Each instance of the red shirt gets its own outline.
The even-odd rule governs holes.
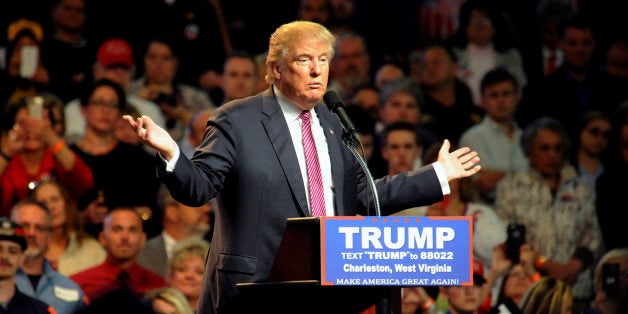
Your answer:
[[[107,258],[102,264],[86,269],[69,277],[78,284],[82,289],[87,297],[92,300],[110,291],[121,288],[122,284],[118,277],[122,270],[111,263]],[[168,286],[167,281],[161,276],[156,273],[141,266],[135,262],[125,270],[128,274],[127,284],[131,291],[135,294],[140,297],[145,293],[154,289]]]
[[[13,157],[11,162],[6,167],[0,178],[0,216],[8,216],[13,205],[18,201],[27,197],[29,192],[28,185],[31,182],[36,182],[48,176],[54,177],[61,185],[67,189],[71,196],[77,199],[84,193],[94,186],[94,181],[92,172],[88,165],[75,153],[75,162],[70,170],[65,170],[48,149],[46,149],[43,157],[36,174],[32,175],[28,174],[25,166],[22,160],[22,155],[18,153]]]

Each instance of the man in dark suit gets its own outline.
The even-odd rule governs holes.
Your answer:
[[[324,216],[339,216],[370,215],[366,210],[372,203],[365,174],[349,149],[343,145],[341,124],[322,102],[327,87],[330,62],[333,56],[335,36],[318,23],[297,21],[280,26],[270,38],[266,78],[271,87],[257,95],[230,102],[217,109],[209,120],[204,139],[191,160],[180,156],[180,151],[173,139],[149,117],[134,119],[128,115],[124,117],[141,139],[160,153],[157,162],[159,174],[175,199],[190,206],[200,206],[216,196],[214,236],[207,264],[199,313],[232,313],[237,294],[236,283],[266,281],[269,274],[286,225],[286,218],[311,216],[309,207],[320,202],[308,201],[309,192],[304,147],[301,143],[302,112],[311,114],[311,127],[320,164],[324,194]],[[449,142],[445,141],[437,162],[415,171],[382,178],[376,182],[382,214],[387,215],[404,208],[429,204],[441,200],[449,191],[448,181],[474,174],[480,170],[478,155],[465,147],[449,153]]]

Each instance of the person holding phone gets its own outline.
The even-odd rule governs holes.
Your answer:
[[[20,98],[17,102],[9,104],[3,115],[3,126],[11,126],[11,129],[3,129],[3,138],[0,150],[0,216],[7,216],[11,208],[16,202],[25,198],[29,195],[29,191],[38,185],[43,180],[57,180],[67,189],[73,197],[77,198],[94,185],[92,173],[90,169],[77,154],[72,151],[65,143],[61,135],[55,132],[51,118],[51,108],[44,106],[45,100],[40,96],[28,96]]]
[[[591,307],[582,314],[603,314],[628,313],[628,247],[614,249],[608,251],[601,257],[596,266],[594,273],[594,280],[596,293],[594,301],[591,303]]]
[[[38,22],[23,19],[13,22],[8,28],[8,43],[6,55],[6,59],[8,82],[8,86],[4,87],[7,91],[1,100],[3,105],[9,102],[13,102],[25,94],[32,94],[36,92],[48,91],[50,82],[49,72],[41,60],[41,44],[43,40],[43,32],[42,27]]]

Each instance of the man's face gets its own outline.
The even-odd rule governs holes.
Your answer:
[[[369,80],[370,62],[370,58],[363,43],[359,39],[353,38],[348,38],[339,42],[338,42],[333,63],[333,77],[341,82],[341,83],[345,88],[352,89],[356,88],[368,82]]]
[[[313,42],[303,39],[292,46],[288,51],[283,59],[271,66],[275,83],[284,95],[302,110],[309,110],[319,103],[326,91],[328,81],[329,69],[329,65],[331,56],[328,45],[323,42]]]
[[[38,257],[42,256],[46,253],[50,239],[50,221],[47,212],[42,208],[33,204],[28,204],[21,207],[13,213],[12,220],[21,225],[24,231],[27,243],[27,247],[24,253],[24,257]]]
[[[225,64],[222,79],[222,87],[224,94],[225,101],[243,98],[254,94],[255,92],[257,82],[256,69],[254,61],[243,57],[232,57]]]
[[[101,243],[105,248],[109,257],[119,261],[127,261],[135,259],[139,251],[145,244],[146,236],[142,228],[142,223],[136,212],[131,210],[114,210],[105,220],[103,226],[103,230],[100,234],[99,239]]]
[[[561,42],[561,47],[564,54],[564,61],[565,65],[580,69],[583,69],[587,67],[592,56],[595,46],[592,31],[589,29],[580,29],[572,27],[568,27],[565,31],[563,40]]]
[[[0,240],[0,281],[9,279],[13,278],[17,271],[18,267],[22,264],[23,258],[23,253],[20,245],[12,241],[4,240]]]
[[[531,165],[541,173],[545,177],[550,177],[559,175],[564,162],[564,154],[565,148],[560,135],[548,129],[540,129],[534,140],[528,157]]]
[[[447,300],[451,311],[456,313],[475,313],[482,304],[484,300],[482,297],[483,293],[483,289],[485,289],[486,283],[482,286],[478,286],[474,285],[470,286],[459,286],[441,287],[440,292]]]
[[[386,125],[396,122],[402,121],[412,123],[418,123],[419,119],[419,105],[415,97],[407,93],[403,93],[399,92],[392,95],[385,101],[379,113],[379,116],[382,122]]]
[[[386,136],[386,144],[382,151],[383,158],[388,161],[388,173],[392,175],[407,171],[412,170],[415,160],[420,155],[420,149],[416,142],[416,134],[408,130],[396,130],[389,132]]]
[[[498,122],[509,122],[513,120],[516,108],[519,100],[519,96],[512,83],[507,81],[503,81],[485,87],[482,93],[482,106],[488,116]]]

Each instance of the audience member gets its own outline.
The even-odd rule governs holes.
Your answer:
[[[54,269],[63,275],[68,276],[103,262],[107,254],[99,242],[84,230],[84,224],[77,207],[77,201],[72,199],[65,188],[56,181],[46,181],[38,184],[31,193],[32,198],[46,205],[52,216],[50,227],[50,241],[45,253],[46,259]]]
[[[356,33],[345,33],[339,35],[335,48],[334,57],[331,63],[330,74],[330,80],[328,86],[328,90],[335,91],[343,102],[347,103],[360,86],[371,83],[371,60],[364,37]]]
[[[572,308],[573,300],[573,295],[570,286],[561,280],[553,277],[542,277],[531,286],[524,297],[521,301],[521,309],[523,314],[536,314],[543,313],[562,314],[579,313]]]
[[[608,145],[609,138],[612,127],[610,117],[603,113],[598,111],[589,111],[583,115],[582,121],[578,129],[576,146],[574,148],[574,153],[570,156],[573,160],[571,162],[576,168],[577,173],[586,180],[592,188],[596,186],[596,181],[600,174],[604,172],[604,165],[602,160],[602,156]]]
[[[424,147],[419,136],[415,131],[415,124],[403,121],[398,121],[387,125],[382,134],[381,149],[382,158],[386,161],[388,170],[387,175],[394,175],[415,169],[415,164],[423,165],[422,159]]]
[[[380,175],[385,172],[386,165],[381,157],[381,152],[375,143],[375,121],[369,113],[361,107],[354,105],[350,105],[345,108],[348,116],[353,122],[357,132],[359,143],[356,143],[357,149],[366,162],[371,175]]]
[[[168,279],[170,286],[182,292],[194,311],[198,309],[199,300],[200,300],[203,283],[203,279],[205,268],[205,263],[210,249],[210,245],[205,240],[192,238],[187,240],[182,241],[176,244],[173,248],[172,256],[168,259]]]
[[[188,124],[185,131],[185,136],[178,142],[184,155],[189,158],[192,158],[196,147],[200,145],[203,139],[207,123],[213,112],[213,109],[204,109],[196,112]]]
[[[592,263],[598,257],[603,245],[594,205],[594,191],[583,178],[578,176],[573,166],[568,163],[569,139],[565,130],[561,123],[553,118],[543,117],[533,122],[524,130],[521,140],[523,150],[529,161],[529,169],[510,173],[503,178],[497,186],[495,204],[495,210],[505,223],[518,223],[526,226],[526,241],[538,255],[535,267],[543,274],[561,280],[572,286],[577,305],[588,304],[592,297]]]
[[[49,73],[50,79],[49,89],[58,96],[66,103],[79,96],[80,91],[84,89],[91,79],[92,75],[91,67],[94,59],[96,49],[87,37],[86,30],[87,17],[86,10],[86,0],[52,0],[50,12],[52,23],[52,31],[42,44],[45,53],[43,57]]]
[[[331,12],[331,5],[329,0],[300,0],[296,16],[298,20],[301,20],[315,22],[326,26],[327,27],[329,23]]]
[[[20,98],[27,95],[32,95],[47,91],[49,92],[50,77],[47,69],[47,65],[43,63],[44,52],[41,45],[44,38],[44,30],[39,22],[27,19],[20,19],[11,23],[7,30],[8,45],[3,58],[5,59],[7,79],[2,89],[2,99],[0,99],[2,106],[8,103],[16,102]],[[22,60],[24,54],[25,60]],[[27,56],[31,58],[27,60]]]
[[[375,73],[374,84],[377,89],[381,90],[385,84],[396,79],[401,78],[405,76],[403,69],[399,66],[393,63],[386,63],[377,68]]]
[[[503,67],[515,76],[520,87],[527,86],[527,80],[520,51],[514,45],[513,35],[509,33],[510,27],[502,17],[504,14],[489,0],[468,0],[461,6],[460,17],[460,24],[454,42],[453,52],[456,57],[459,77],[469,86],[474,104],[479,106],[481,99],[480,83],[485,74],[489,71],[498,67]]]
[[[265,90],[269,87],[269,84],[267,83],[265,78],[267,74],[267,68],[266,64],[267,52],[265,51],[254,56],[256,67],[257,79],[256,90],[256,94]]]
[[[595,109],[598,104],[593,103],[595,98],[594,87],[599,76],[594,69],[591,61],[595,46],[591,22],[585,15],[577,14],[565,20],[560,29],[560,48],[563,52],[564,56],[563,64],[550,75],[527,86],[523,93],[522,102],[517,113],[517,119],[524,127],[540,116],[548,115],[560,121],[566,129],[572,142],[576,142],[578,126],[585,112]]]
[[[130,43],[123,39],[119,38],[112,38],[107,40],[100,45],[96,54],[96,59],[92,67],[92,72],[94,81],[106,79],[110,80],[120,85],[126,93],[127,104],[133,107],[142,115],[147,115],[154,119],[157,124],[161,126],[165,126],[165,119],[160,109],[157,104],[149,100],[143,99],[131,94],[129,90],[136,68],[133,51]],[[68,102],[65,107],[66,123],[66,140],[70,143],[74,143],[84,136],[86,124],[85,119],[81,111],[80,92],[78,97]],[[88,83],[82,90],[86,90],[91,86]]]
[[[125,290],[130,292],[141,299],[146,292],[158,288],[167,286],[166,280],[157,274],[137,264],[137,254],[144,245],[146,240],[146,235],[143,230],[141,218],[133,208],[127,207],[118,207],[112,209],[107,215],[99,240],[107,252],[107,258],[102,264],[89,268],[70,277],[81,287],[90,300],[96,300],[112,290]]]
[[[256,93],[257,83],[257,69],[254,57],[246,52],[240,51],[233,51],[225,60],[222,73],[220,80],[220,85],[223,96],[220,105],[236,99],[239,99],[254,95]]]
[[[90,167],[74,152],[66,145],[61,136],[55,132],[50,118],[51,113],[49,108],[44,107],[42,116],[36,117],[29,114],[29,103],[44,103],[41,96],[29,96],[23,98],[7,107],[4,116],[6,126],[12,126],[2,146],[2,158],[0,158],[0,198],[2,202],[0,209],[0,215],[7,215],[13,204],[28,196],[29,187],[43,180],[54,178],[60,182],[70,193],[75,200],[95,184]]]
[[[87,234],[97,239],[98,239],[99,235],[102,230],[104,221],[109,210],[109,207],[106,202],[104,195],[103,189],[96,187],[87,192],[77,201],[77,206],[79,210],[83,224],[83,228]]]
[[[364,85],[357,90],[352,97],[347,105],[347,107],[354,105],[358,106],[367,111],[374,121],[379,121],[379,115],[378,111],[379,105],[379,91],[375,86],[371,85]]]
[[[522,132],[514,117],[520,98],[520,92],[515,77],[505,69],[498,68],[488,72],[481,81],[481,107],[485,113],[483,120],[465,131],[460,137],[460,146],[467,146],[479,152],[482,157],[482,170],[472,178],[471,190],[473,199],[490,204],[494,203],[496,185],[507,173],[527,169],[527,161],[520,144],[520,139]]]
[[[453,145],[457,145],[462,133],[481,120],[483,113],[480,108],[474,105],[469,88],[457,75],[457,67],[454,55],[447,47],[437,43],[429,43],[423,49],[422,57],[420,61],[420,69],[419,80],[425,96],[425,103],[421,105],[422,115],[422,124],[442,139],[447,138]]]
[[[437,40],[443,42],[448,42],[452,40],[456,32],[459,28],[459,24],[460,10],[462,5],[466,0],[443,1],[433,0],[422,0],[417,3],[419,33],[421,38],[425,38],[429,40]]]
[[[616,314],[628,312],[628,281],[627,277],[628,271],[628,246],[621,248],[616,248],[608,251],[601,257],[596,266],[594,273],[594,280],[596,294],[590,308],[583,314]]]
[[[598,178],[596,184],[596,205],[597,215],[602,233],[606,250],[623,247],[628,247],[628,237],[625,236],[625,225],[622,219],[618,219],[618,204],[624,204],[625,187],[617,182],[623,182],[624,178],[628,177],[628,99],[618,107],[611,117],[612,127],[607,149],[603,157],[605,171]]]
[[[76,143],[70,146],[89,166],[94,175],[95,187],[102,190],[110,208],[123,205],[136,207],[138,211],[144,213],[146,231],[150,237],[158,233],[160,223],[151,218],[156,209],[156,197],[160,181],[155,177],[152,162],[152,157],[140,146],[123,143],[116,140],[114,133],[118,120],[121,119],[121,113],[127,106],[125,94],[121,87],[116,83],[105,79],[97,81],[81,96],[81,109],[86,121],[86,131],[84,136]],[[133,179],[137,175],[142,175],[145,181],[140,185]]]
[[[29,199],[25,199],[14,206],[11,213],[11,219],[23,228],[27,246],[24,252],[24,259],[15,277],[16,286],[21,292],[38,299],[53,307],[57,314],[74,314],[86,307],[86,299],[82,290],[74,281],[54,270],[45,256],[51,239],[51,224],[53,216],[47,207],[42,203]]]
[[[132,82],[129,89],[130,93],[144,99],[150,100],[158,104],[166,120],[166,128],[177,141],[181,138],[186,125],[192,117],[194,113],[202,109],[216,108],[206,91],[179,81],[179,65],[181,61],[179,53],[179,48],[171,36],[159,34],[151,39],[144,55],[144,70],[143,75]]]
[[[604,59],[601,64],[595,86],[592,88],[595,92],[592,102],[596,105],[596,109],[611,115],[622,102],[628,99],[628,89],[624,87],[628,85],[628,35],[622,33],[617,35],[610,43],[609,47],[605,49]]]
[[[403,77],[385,84],[379,94],[380,98],[378,115],[379,119],[376,125],[376,133],[380,135],[383,128],[394,122],[402,121],[412,123],[415,127],[415,131],[419,140],[424,147],[429,147],[433,144],[439,141],[439,137],[421,124],[423,118],[422,111],[422,107],[425,102],[424,94],[419,84],[415,81],[408,77]],[[420,157],[414,167],[421,167]]]
[[[478,261],[473,260],[473,285],[467,286],[440,286],[438,297],[447,301],[447,313],[462,313],[475,314],[482,313],[488,305],[486,300],[489,300],[490,292],[490,287],[484,275],[484,266]]]
[[[147,292],[144,297],[144,303],[147,303],[147,307],[151,309],[154,314],[195,314],[182,292],[172,287],[164,287]]]
[[[175,200],[165,186],[161,186],[158,197],[158,208],[162,216],[162,232],[148,240],[146,244],[138,253],[137,262],[142,266],[155,272],[165,278],[168,276],[168,261],[173,253],[173,247],[180,242],[192,238],[196,238],[201,239],[208,230],[209,224],[209,213],[211,209],[209,203],[199,207],[193,207],[187,206]]]
[[[52,307],[41,301],[25,294],[18,289],[15,283],[16,274],[24,258],[24,252],[27,247],[24,230],[14,222],[5,217],[0,217],[0,250],[1,254],[0,259],[3,265],[2,276],[0,280],[0,309],[4,313],[44,314],[52,314],[56,313]]]

